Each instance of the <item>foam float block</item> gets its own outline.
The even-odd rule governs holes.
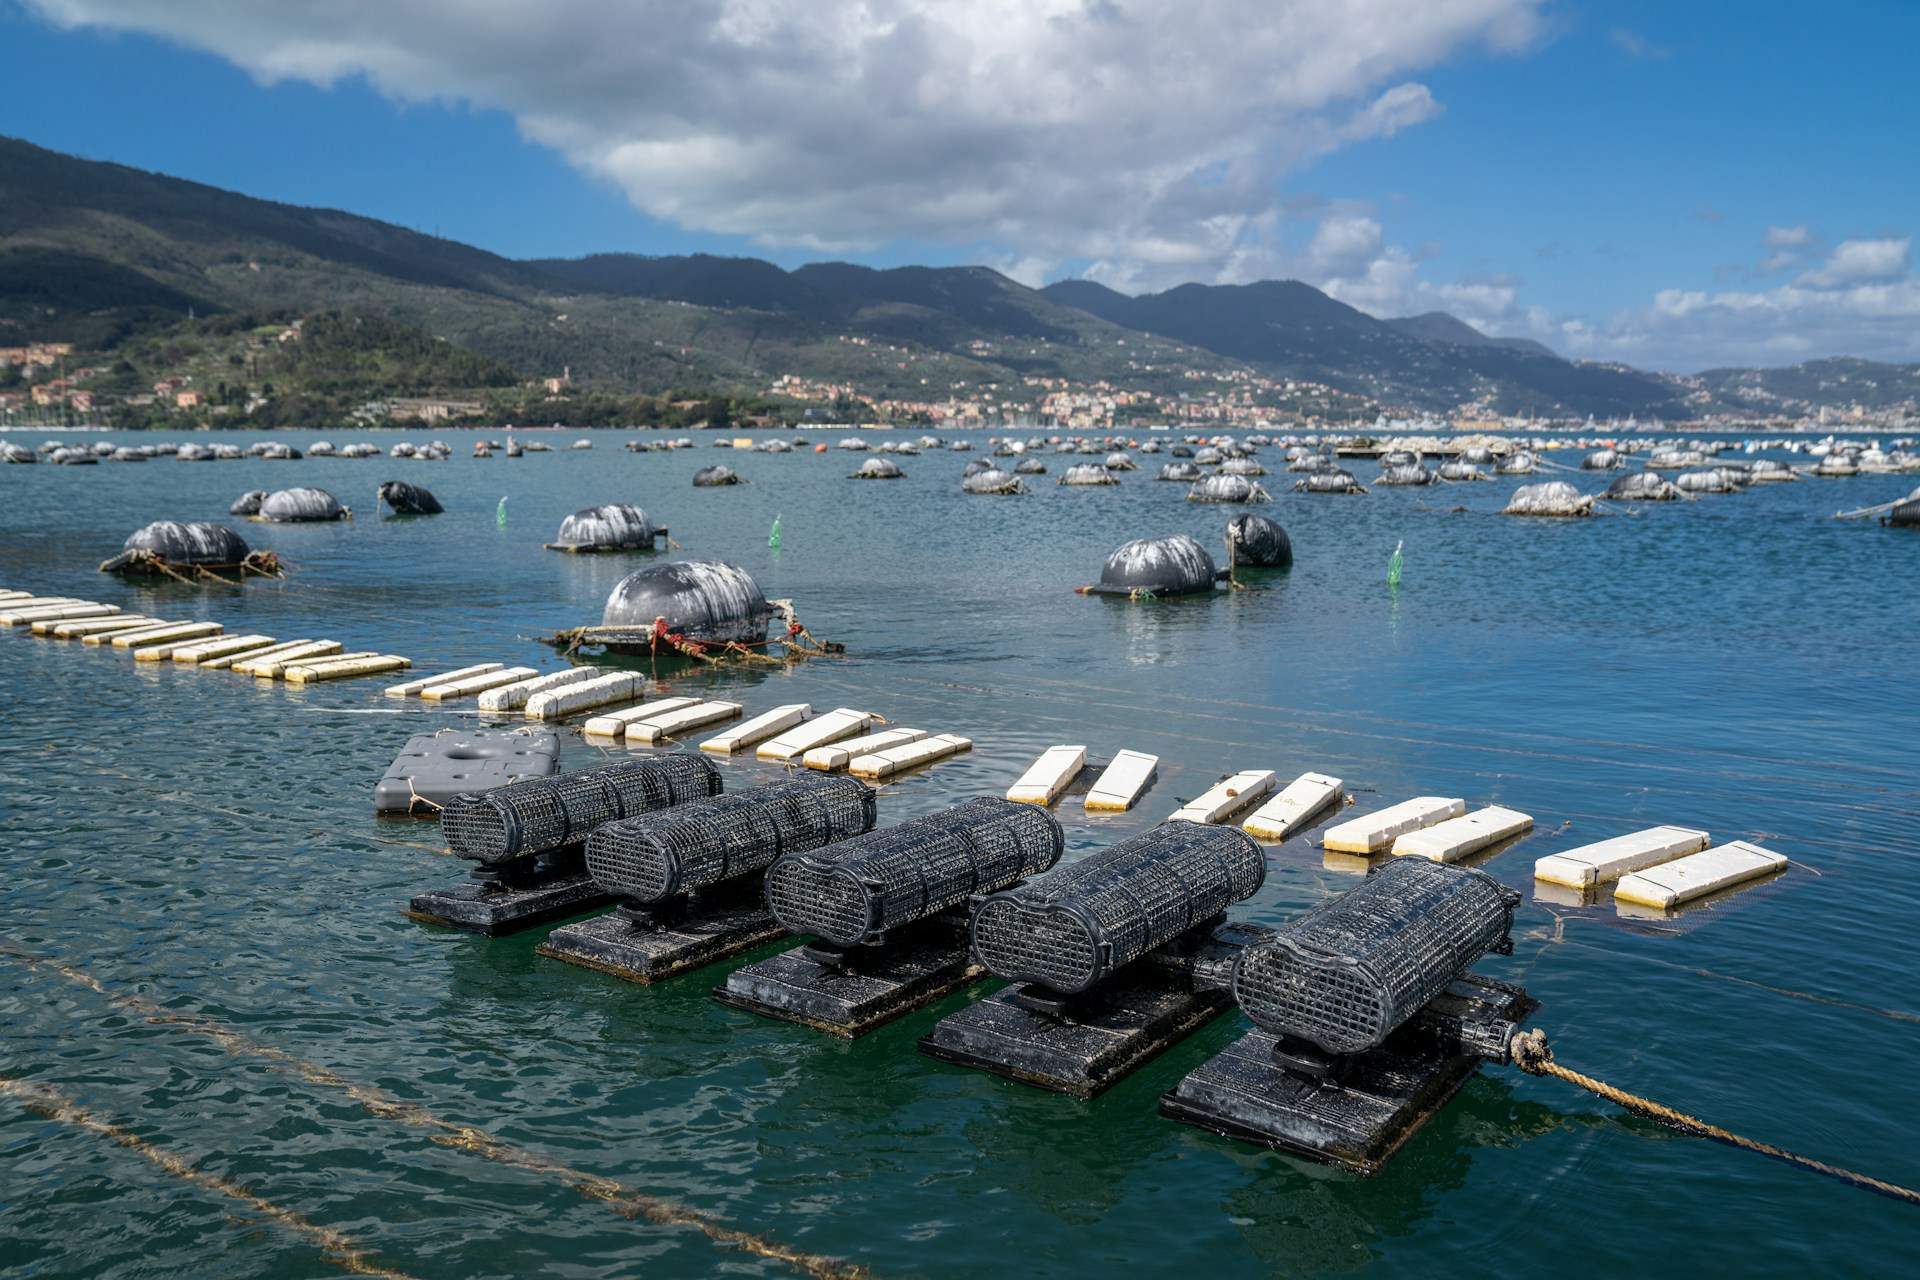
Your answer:
[[[530,719],[557,719],[578,711],[590,710],[635,699],[643,693],[648,682],[647,677],[626,673],[613,673],[561,688],[532,695],[526,704],[525,713]]]
[[[756,752],[757,758],[785,763],[803,755],[807,750],[862,733],[873,725],[875,718],[871,713],[849,708],[839,708],[795,726],[758,746]]]
[[[1504,807],[1491,806],[1398,836],[1391,848],[1393,855],[1420,857],[1443,863],[1454,862],[1530,830],[1533,824],[1531,816]]]
[[[1300,775],[1248,817],[1242,825],[1244,830],[1260,839],[1278,842],[1289,838],[1341,797],[1342,779],[1325,774],[1310,772]]]
[[[1085,767],[1087,753],[1085,745],[1060,745],[1048,748],[1005,794],[1009,801],[1050,806],[1066,789]]]
[[[833,772],[846,769],[853,760],[861,756],[889,748],[918,742],[929,736],[926,731],[906,727],[890,729],[809,749],[802,758],[802,763],[808,768],[820,771]]]
[[[621,739],[629,724],[697,704],[699,699],[688,697],[668,697],[641,703],[635,706],[602,713],[588,719],[583,726],[583,735],[593,738]]]
[[[1749,842],[1739,841],[1686,856],[1670,862],[1631,873],[1618,880],[1614,900],[1666,911],[1712,893],[1784,870],[1790,861],[1784,856]]]
[[[222,624],[209,622],[187,622],[137,631],[116,633],[106,638],[113,649],[136,650],[155,645],[195,639],[222,634],[224,630]],[[90,643],[101,637],[86,637],[82,644]]]
[[[502,668],[425,686],[419,691],[419,698],[429,702],[452,701],[523,681],[538,674],[535,668],[518,666]]]
[[[340,654],[344,648],[340,642],[328,640],[296,640],[236,659],[214,659],[202,665],[218,670],[223,663],[236,673],[266,678],[276,678],[287,663],[309,658]]]
[[[295,665],[284,673],[287,684],[297,686],[405,669],[411,667],[411,661],[403,656],[377,654],[368,656],[312,665]]]
[[[581,666],[531,677],[481,691],[478,700],[478,708],[484,712],[507,712],[522,709],[533,695],[581,683],[596,678],[599,673],[594,667]]]
[[[856,758],[849,763],[848,772],[857,777],[871,779],[888,778],[916,767],[933,762],[970,750],[973,745],[969,739],[955,735],[934,735],[908,744],[887,748]]]
[[[1171,815],[1168,821],[1186,821],[1203,824],[1219,823],[1270,792],[1275,784],[1275,774],[1270,770],[1245,770],[1221,781]]]
[[[1084,808],[1090,812],[1124,812],[1130,809],[1153,780],[1157,772],[1158,756],[1131,750],[1119,751],[1092,785],[1084,800]]]
[[[1416,797],[1331,827],[1324,833],[1322,842],[1325,849],[1337,852],[1371,855],[1385,850],[1401,835],[1463,814],[1466,806],[1462,798]]]
[[[389,686],[383,691],[384,696],[396,698],[414,696],[430,686],[448,683],[468,677],[484,674],[502,669],[505,664],[489,662],[461,668],[437,675],[424,677]]]
[[[625,741],[631,744],[653,745],[677,734],[734,718],[742,713],[742,704],[721,700],[712,700],[673,710],[633,722],[625,728]]]
[[[799,703],[779,706],[750,719],[724,733],[711,737],[699,744],[701,750],[719,754],[733,754],[773,737],[785,730],[802,722],[811,712],[810,704]]]
[[[35,634],[49,634],[60,639],[77,639],[91,634],[121,632],[165,624],[165,620],[143,615],[121,614],[102,618],[79,620],[42,620],[31,625]]]
[[[262,652],[276,643],[273,637],[254,634],[241,636],[233,636],[182,645],[172,650],[171,660],[178,664],[196,665],[210,658]]]
[[[1657,826],[1542,857],[1535,862],[1535,879],[1581,891],[1614,881],[1627,874],[1706,849],[1711,841],[1708,832],[1675,826]]]

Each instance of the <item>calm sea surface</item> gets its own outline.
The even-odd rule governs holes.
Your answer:
[[[1911,1185],[1919,1183],[1920,690],[1915,661],[1920,535],[1829,517],[1912,490],[1915,476],[1811,480],[1581,522],[1498,517],[1515,480],[1344,498],[1297,495],[1269,476],[1298,563],[1254,592],[1131,605],[1073,594],[1124,539],[1184,530],[1217,549],[1230,508],[1190,505],[1149,456],[1118,488],[1056,488],[1066,457],[1023,498],[963,497],[956,453],[902,458],[904,482],[852,483],[853,454],[627,453],[609,431],[592,450],[483,461],[454,459],[0,467],[0,584],[410,655],[421,673],[488,660],[556,667],[534,636],[597,619],[606,592],[647,557],[574,557],[541,550],[567,512],[602,501],[638,502],[692,554],[735,560],[848,655],[790,668],[670,674],[669,691],[873,709],[896,722],[973,737],[975,752],[883,789],[883,824],[1003,789],[1050,743],[1158,753],[1161,777],[1132,814],[1090,820],[1074,800],[1058,807],[1074,857],[1141,830],[1234,769],[1340,774],[1364,811],[1419,793],[1530,812],[1537,831],[1485,867],[1524,893],[1516,954],[1481,967],[1530,987],[1562,1062],[1756,1137]],[[1564,1084],[1488,1068],[1371,1182],[1257,1151],[1159,1118],[1156,1097],[1247,1025],[1230,1014],[1093,1102],[1078,1102],[922,1057],[914,1041],[985,985],[850,1044],[724,1008],[708,998],[724,967],[646,989],[533,955],[545,928],[493,941],[416,924],[400,913],[410,894],[463,876],[428,824],[372,818],[370,788],[409,734],[471,719],[379,698],[380,678],[289,689],[31,636],[0,631],[0,934],[39,963],[0,953],[0,1075],[43,1085],[129,1136],[348,1238],[413,1277],[792,1275],[787,1264],[719,1246],[698,1228],[621,1216],[553,1170],[578,1169],[795,1249],[850,1259],[883,1276],[1469,1274],[1549,1264],[1558,1274],[1920,1272],[1920,1216],[1898,1204],[1629,1118]],[[87,1126],[51,1119],[0,1093],[0,1273],[23,1276],[304,1277],[339,1273],[315,1243]],[[1662,822],[1760,841],[1795,860],[1783,878],[1667,921],[1536,901],[1530,867],[1541,854]],[[129,586],[94,569],[150,519],[219,519],[244,489],[323,485],[360,517],[325,527],[234,525],[293,571],[240,589]],[[1304,838],[1271,849],[1267,885],[1239,914],[1275,924],[1356,881]],[[355,1097],[364,1086],[538,1156],[516,1166]],[[391,477],[430,485],[445,516],[382,519],[374,488]],[[751,483],[695,491],[692,471],[722,458]],[[755,763],[725,763],[730,790],[773,775]],[[1396,542],[1407,566],[1397,593],[1383,579]],[[562,760],[579,768],[599,753],[572,737]]]

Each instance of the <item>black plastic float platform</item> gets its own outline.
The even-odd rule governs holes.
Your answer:
[[[1523,989],[1470,973],[1459,978],[1377,1049],[1328,1060],[1324,1076],[1301,1070],[1298,1057],[1279,1053],[1280,1041],[1271,1031],[1253,1030],[1187,1076],[1159,1102],[1162,1115],[1219,1134],[1371,1176],[1472,1076],[1482,1062],[1502,1053],[1517,1024],[1539,1006]]]
[[[747,883],[727,882],[723,887],[648,907],[627,903],[610,914],[556,929],[536,949],[536,953],[642,984],[658,982],[738,954],[786,935],[787,930],[772,917],[762,901],[760,876],[746,877]]]
[[[1271,935],[1271,929],[1246,923],[1225,924],[1216,919],[1153,951],[1083,993],[1066,997],[1033,985],[1013,986],[942,1020],[919,1043],[920,1050],[942,1060],[982,1069],[1006,1078],[1079,1097],[1093,1097],[1232,1006],[1228,985],[1234,957],[1247,945]]]
[[[721,1003],[765,1016],[785,1020],[851,1040],[942,997],[985,972],[968,955],[966,910],[945,913],[899,930],[881,944],[843,949],[815,942],[736,970],[712,993]]]
[[[413,897],[405,914],[414,919],[493,936],[509,933],[605,905],[617,899],[587,874],[578,846],[517,863],[495,864],[475,869],[472,879]]]

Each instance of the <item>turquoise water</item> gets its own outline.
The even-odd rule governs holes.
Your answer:
[[[1063,803],[1071,857],[1143,829],[1229,771],[1338,773],[1364,810],[1415,794],[1459,795],[1532,813],[1537,831],[1484,866],[1525,893],[1515,955],[1481,967],[1529,986],[1562,1062],[1751,1135],[1908,1184],[1920,1183],[1912,938],[1920,913],[1920,702],[1913,685],[1920,537],[1829,516],[1911,491],[1913,476],[1807,481],[1581,522],[1497,517],[1516,480],[1334,499],[1273,490],[1298,563],[1254,592],[1131,605],[1072,593],[1125,538],[1185,530],[1216,549],[1230,508],[1191,506],[1149,459],[1119,487],[976,499],[957,492],[963,455],[902,457],[904,482],[852,483],[850,454],[624,453],[617,433],[595,433],[596,450],[506,458],[0,467],[0,584],[410,655],[422,672],[487,660],[556,665],[530,637],[587,621],[635,559],[542,551],[565,513],[599,501],[638,501],[692,553],[736,560],[848,655],[789,668],[672,674],[668,690],[862,709],[976,740],[975,752],[884,788],[883,823],[1005,788],[1052,742],[1158,753],[1161,778],[1132,814],[1094,819]],[[1920,1268],[1920,1218],[1892,1202],[1628,1118],[1559,1082],[1485,1070],[1371,1182],[1248,1148],[1158,1118],[1156,1097],[1246,1027],[1227,1016],[1089,1103],[925,1059],[914,1041],[983,986],[849,1044],[724,1008],[707,997],[724,966],[647,990],[533,955],[544,929],[493,941],[417,925],[399,913],[409,895],[464,874],[425,824],[372,819],[369,789],[408,734],[469,720],[379,698],[380,679],[287,689],[6,631],[0,634],[0,816],[6,945],[68,968],[0,955],[0,1075],[42,1084],[154,1146],[350,1238],[387,1267],[418,1277],[791,1274],[788,1264],[717,1245],[698,1228],[622,1217],[551,1171],[564,1164],[781,1243],[900,1276],[1205,1271],[1213,1276],[1478,1273],[1543,1262],[1583,1275],[1651,1265],[1724,1274]],[[315,1244],[101,1136],[0,1097],[0,1271],[19,1276],[306,1276],[338,1273]],[[1542,854],[1659,822],[1759,841],[1795,859],[1780,879],[1666,921],[1535,901],[1530,866]],[[293,566],[288,579],[235,589],[134,588],[93,570],[146,520],[217,518],[244,489],[324,485],[360,513],[339,526],[238,528]],[[1355,881],[1302,838],[1271,850],[1267,886],[1239,914],[1274,924]],[[355,1101],[341,1082],[370,1087],[539,1156],[545,1167],[506,1166]],[[373,490],[388,477],[427,483],[449,508],[440,518],[381,519]],[[752,483],[695,491],[690,474],[719,457]],[[773,774],[762,765],[725,762],[730,789]],[[1384,585],[1388,555],[1405,541],[1403,587]],[[599,754],[573,738],[563,759],[576,768]]]

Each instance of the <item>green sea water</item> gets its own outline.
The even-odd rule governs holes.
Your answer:
[[[844,451],[624,453],[621,433],[592,433],[595,449],[476,461],[452,432],[456,458],[0,467],[0,585],[411,656],[421,673],[487,660],[557,667],[536,636],[594,620],[609,589],[648,557],[567,556],[541,549],[568,511],[604,501],[638,502],[691,554],[736,561],[846,655],[784,668],[662,671],[661,691],[875,710],[895,723],[970,736],[976,750],[882,790],[883,824],[1004,789],[1052,743],[1159,754],[1160,778],[1132,813],[1097,818],[1062,803],[1070,859],[1140,831],[1236,769],[1339,774],[1363,811],[1424,793],[1529,812],[1536,832],[1484,868],[1523,893],[1513,954],[1480,967],[1530,988],[1562,1062],[1753,1136],[1910,1185],[1920,1183],[1920,1006],[1912,957],[1920,900],[1920,706],[1914,671],[1920,536],[1830,516],[1911,491],[1913,476],[1807,481],[1575,522],[1498,517],[1515,481],[1310,497],[1268,477],[1297,565],[1212,598],[1128,603],[1074,594],[1125,539],[1183,531],[1218,549],[1229,508],[1193,505],[1146,466],[1114,488],[1055,488],[1065,457],[1022,498],[962,496],[958,453],[901,457],[906,480],[853,483]],[[299,1231],[25,1098],[54,1092],[143,1143],[350,1239],[381,1265],[415,1277],[791,1275],[792,1265],[718,1243],[697,1226],[622,1215],[554,1169],[591,1173],[724,1226],[891,1276],[1482,1274],[1519,1266],[1596,1276],[1642,1269],[1715,1274],[1912,1273],[1920,1264],[1920,1219],[1907,1207],[1633,1119],[1561,1083],[1488,1068],[1370,1181],[1236,1144],[1159,1118],[1157,1097],[1247,1027],[1232,1013],[1086,1103],[925,1058],[915,1041],[985,983],[850,1044],[725,1008],[709,998],[726,965],[648,989],[534,955],[544,929],[491,940],[420,925],[400,913],[410,895],[463,876],[428,823],[374,819],[369,791],[407,736],[472,718],[379,697],[380,678],[293,689],[0,631],[0,943],[0,1077],[27,1083],[0,1095],[0,1274],[25,1277],[307,1277],[340,1269]],[[1538,901],[1530,867],[1544,853],[1665,822],[1759,842],[1795,860],[1783,877],[1668,920]],[[320,484],[357,510],[351,523],[297,527],[232,523],[292,571],[239,589],[127,585],[93,568],[149,519],[219,519],[242,490]],[[1236,914],[1275,925],[1355,881],[1304,837],[1270,849],[1266,886]],[[483,1131],[534,1159],[506,1164],[355,1097],[361,1087]],[[383,519],[373,491],[390,477],[429,485],[446,515]],[[750,483],[696,491],[691,472],[720,456]],[[776,775],[764,764],[724,761],[730,790]],[[572,736],[562,761],[579,768],[603,754]]]

